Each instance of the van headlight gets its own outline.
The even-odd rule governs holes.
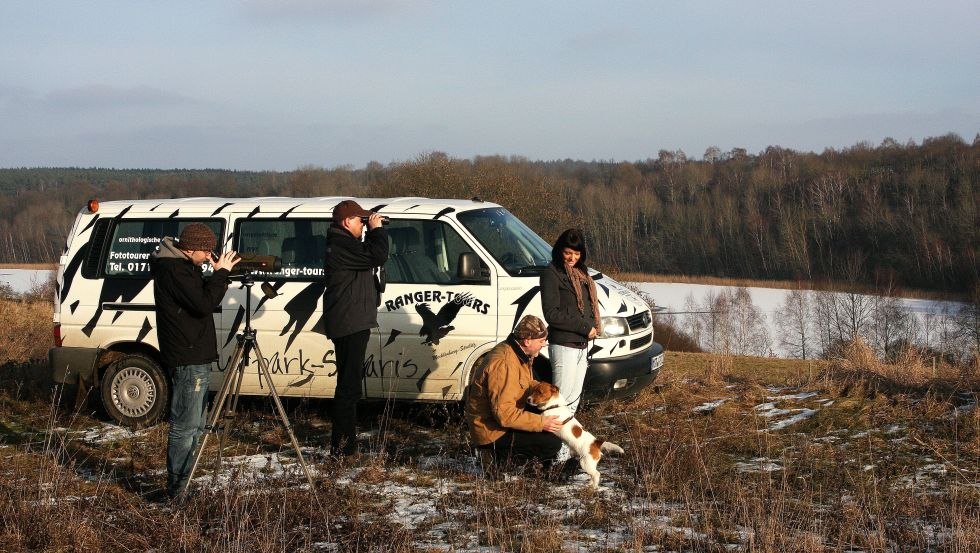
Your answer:
[[[626,335],[629,330],[628,324],[626,318],[611,316],[610,317],[601,317],[602,329],[602,337],[616,337]]]

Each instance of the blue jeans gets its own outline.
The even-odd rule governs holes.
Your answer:
[[[167,453],[168,492],[172,497],[181,492],[185,485],[192,467],[194,450],[205,427],[210,370],[213,364],[188,365],[175,367],[172,371],[170,418]]]
[[[580,349],[553,344],[549,344],[549,359],[553,368],[553,384],[558,387],[563,397],[568,403],[570,410],[575,414],[579,405],[585,376],[588,364],[587,355],[587,348]]]

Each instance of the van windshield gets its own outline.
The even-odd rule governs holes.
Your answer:
[[[526,275],[537,274],[547,266],[551,259],[551,247],[540,237],[516,217],[503,208],[489,208],[478,210],[468,211],[458,214],[457,218],[511,275]]]

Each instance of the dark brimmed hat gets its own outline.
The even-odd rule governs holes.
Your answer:
[[[200,223],[193,223],[186,226],[181,233],[177,245],[181,249],[187,251],[212,251],[217,243],[217,239],[215,234],[207,225]]]
[[[530,339],[538,339],[547,337],[548,333],[547,327],[544,321],[533,315],[526,315],[518,322],[513,331],[514,336],[519,340]]]
[[[353,200],[344,200],[336,205],[333,209],[332,215],[334,223],[339,225],[341,222],[350,217],[367,217],[372,213],[364,209],[356,202]]]

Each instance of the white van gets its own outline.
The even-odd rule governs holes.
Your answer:
[[[196,222],[208,224],[219,238],[218,248],[281,257],[281,271],[254,274],[255,282],[276,295],[270,299],[253,287],[252,324],[280,395],[331,398],[336,384],[333,344],[323,334],[322,313],[324,242],[333,207],[346,197],[299,198],[269,197],[236,199],[210,198],[91,202],[77,216],[59,265],[54,319],[56,347],[48,352],[56,383],[98,387],[104,407],[115,421],[133,426],[154,424],[163,415],[169,398],[168,379],[159,362],[149,257],[163,236],[178,236],[185,225]],[[551,259],[551,246],[500,205],[480,201],[413,198],[370,199],[354,198],[359,204],[389,217],[390,257],[385,266],[386,284],[365,361],[365,396],[371,398],[451,402],[461,400],[475,362],[506,335],[523,314],[540,314],[539,274]],[[663,362],[663,347],[654,341],[649,307],[638,296],[608,277],[595,273],[604,331],[591,345],[584,397],[589,399],[632,394],[653,380]],[[247,289],[233,282],[215,314],[221,360],[210,384],[216,391],[243,325]],[[244,394],[267,394],[259,382],[257,362],[252,359],[240,391]]]

